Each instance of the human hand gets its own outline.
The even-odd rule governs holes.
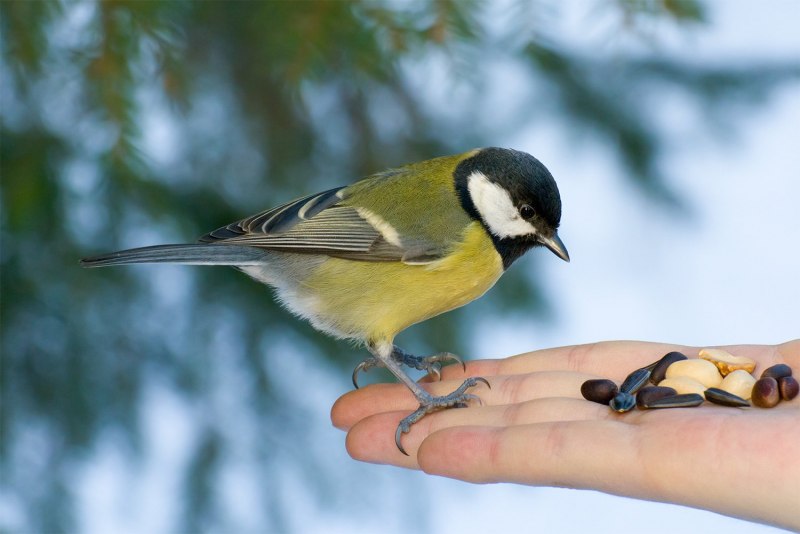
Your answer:
[[[417,405],[405,386],[397,384],[375,384],[345,394],[332,406],[333,425],[347,431],[346,448],[353,458],[367,462],[391,464],[475,483],[510,482],[531,485],[590,489],[642,499],[681,504],[800,531],[800,397],[771,409],[722,407],[706,403],[700,407],[615,413],[606,406],[583,400],[579,386],[589,378],[610,378],[619,384],[629,372],[653,362],[669,351],[678,350],[695,358],[699,349],[665,344],[621,341],[543,350],[500,360],[470,361],[467,365],[467,375],[487,378],[492,388],[474,388],[484,405],[443,411],[424,417],[402,439],[409,456],[401,455],[394,442],[394,431],[400,419]],[[757,361],[756,376],[771,365],[784,362],[800,373],[800,339],[777,346],[751,345],[723,347],[736,355],[749,357]],[[444,368],[441,381],[425,384],[432,394],[447,394],[464,380],[460,365]]]

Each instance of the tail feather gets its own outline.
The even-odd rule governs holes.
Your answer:
[[[93,257],[82,259],[80,265],[87,268],[140,263],[175,263],[197,265],[259,265],[265,263],[265,251],[254,247],[232,245],[210,244],[177,244],[175,245],[160,245],[124,250]]]

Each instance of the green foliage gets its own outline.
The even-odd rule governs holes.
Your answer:
[[[361,353],[316,333],[307,325],[289,318],[259,285],[232,270],[158,267],[82,271],[76,263],[81,256],[131,246],[191,239],[223,224],[301,194],[343,184],[389,166],[493,143],[491,117],[475,116],[481,101],[480,75],[498,57],[519,62],[521,75],[549,88],[550,107],[580,129],[595,131],[620,156],[632,179],[655,198],[678,200],[659,168],[663,134],[632,95],[652,84],[673,84],[712,107],[733,96],[762,99],[782,81],[799,75],[796,66],[775,65],[761,78],[747,68],[705,70],[663,59],[635,60],[580,56],[553,38],[535,18],[520,17],[505,29],[491,26],[492,4],[454,0],[406,2],[175,2],[147,1],[60,2],[0,1],[2,138],[0,144],[2,252],[0,468],[15,494],[24,530],[47,532],[75,531],[71,484],[75,471],[111,436],[120,437],[134,457],[142,451],[141,421],[154,390],[167,389],[190,407],[217,406],[218,391],[231,389],[224,376],[239,376],[235,391],[251,441],[247,446],[271,451],[259,456],[267,521],[281,521],[270,473],[287,458],[302,461],[305,472],[325,472],[319,458],[301,457],[295,444],[305,440],[304,410],[276,390],[270,367],[301,339],[310,340],[311,360],[338,364],[343,388]],[[215,488],[235,439],[216,407],[217,418],[203,415],[185,475],[183,520],[175,529],[194,532],[224,525]],[[482,313],[546,309],[535,280],[519,267],[481,304],[431,321],[404,334],[409,343],[431,351],[469,348],[468,324]],[[706,18],[702,4],[690,0],[656,2],[621,0],[606,5],[634,30],[642,18],[699,23]],[[448,90],[469,85],[457,113],[436,108],[410,81],[433,63],[461,79],[440,78]],[[509,4],[520,12],[549,2]],[[282,440],[268,432],[279,424]]]

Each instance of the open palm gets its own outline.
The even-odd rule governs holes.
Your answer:
[[[630,371],[655,361],[668,351],[679,350],[695,358],[698,348],[655,343],[621,341],[543,350],[504,359],[468,362],[467,375],[487,378],[492,389],[480,386],[471,391],[479,395],[484,404],[435,413],[418,422],[402,440],[410,456],[401,455],[394,443],[394,431],[400,419],[417,403],[403,385],[378,383],[343,395],[332,408],[333,425],[348,431],[347,450],[357,460],[396,465],[476,483],[500,482],[593,489],[624,496],[681,504],[800,530],[800,398],[772,409],[720,407],[707,403],[697,408],[640,411],[618,414],[606,407],[582,399],[579,386],[589,378],[610,378],[619,384]],[[748,345],[725,347],[729,352],[756,360],[756,376],[772,364],[785,363],[800,372],[800,339],[780,345]],[[463,381],[464,375],[460,365],[443,369],[443,381],[425,384],[431,393],[445,394]]]

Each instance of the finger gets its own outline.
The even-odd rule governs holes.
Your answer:
[[[425,436],[442,429],[454,426],[517,426],[544,422],[604,419],[618,416],[606,406],[580,399],[549,397],[519,403],[496,406],[470,407],[466,409],[451,409],[429,415],[412,428],[419,428],[418,435]]]
[[[491,376],[496,374],[502,360],[496,359],[486,359],[484,360],[478,360],[464,361],[464,367],[460,364],[452,364],[445,366],[441,369],[441,378],[439,379],[426,374],[419,382],[430,383],[446,379],[455,380],[459,378],[465,378],[469,376]]]
[[[564,398],[545,398],[512,405],[481,407],[473,406],[462,409],[450,409],[430,414],[412,426],[410,432],[402,436],[403,446],[413,460],[418,446],[428,435],[439,430],[456,426],[511,426],[545,422],[602,419],[617,416],[605,406],[583,400]],[[384,463],[408,467],[416,467],[416,462],[409,463],[406,457],[401,458],[393,439],[394,431],[400,419],[404,416],[403,412],[380,413],[361,420],[350,429],[347,439],[347,449],[355,459],[373,463]]]
[[[395,432],[401,419],[406,416],[409,412],[388,412],[367,417],[357,423],[348,431],[345,442],[347,452],[354,459],[370,463],[385,464],[414,469],[419,469],[416,459],[416,442],[413,447],[409,447],[408,434],[401,435],[401,443],[408,454],[404,455],[398,448],[395,439]],[[426,420],[424,417],[417,425]]]
[[[539,398],[554,397],[565,397],[580,398],[580,387],[583,382],[596,376],[564,371],[553,371],[509,376],[492,376],[488,378],[491,388],[477,386],[469,391],[479,396],[483,404],[487,406],[518,403]],[[399,410],[411,411],[418,406],[418,402],[405,386],[398,384],[379,384],[368,386],[345,394],[337,400],[332,409],[331,416],[333,424],[339,428],[346,429],[365,417],[378,413]],[[455,390],[463,382],[459,379],[423,384],[424,388],[433,395],[445,395]]]
[[[698,357],[698,347],[659,343],[628,341],[611,341],[582,345],[545,349],[498,360],[480,360],[467,362],[467,373],[474,375],[509,374],[554,370],[571,370],[600,376],[620,382],[631,371],[655,362],[668,352],[679,351],[691,358]],[[756,372],[777,363],[787,363],[793,366],[800,366],[800,340],[794,340],[778,346],[752,345],[719,346],[737,356],[745,356],[753,359],[758,363]],[[443,379],[455,378],[460,375],[461,369],[449,365],[442,374]]]
[[[681,351],[690,356],[696,355],[697,349],[684,346],[659,343],[624,341],[611,341],[582,345],[545,349],[498,360],[479,360],[467,362],[467,373],[471,375],[516,374],[543,371],[575,371],[621,381],[631,371],[654,362],[670,351]],[[447,366],[442,371],[442,379],[454,379],[462,374],[461,367]]]
[[[675,351],[689,352],[693,354],[696,350],[681,346],[658,343],[623,341],[612,341],[537,351],[501,360],[497,374],[515,374],[547,370],[569,370],[604,377],[620,382],[632,371],[655,362],[668,352]]]
[[[383,383],[371,385],[347,392],[336,400],[331,409],[331,418],[333,425],[337,428],[346,430],[360,420],[376,413],[395,411],[409,411],[416,408],[417,402],[410,390],[404,385],[396,383],[390,384]]]
[[[431,434],[420,444],[417,455],[419,464],[425,472],[478,483],[505,481],[534,485],[559,486],[577,488],[593,488],[616,493],[620,492],[621,477],[630,481],[631,463],[637,461],[634,436],[636,427],[615,420],[589,421],[561,421],[509,427],[450,427]]]

